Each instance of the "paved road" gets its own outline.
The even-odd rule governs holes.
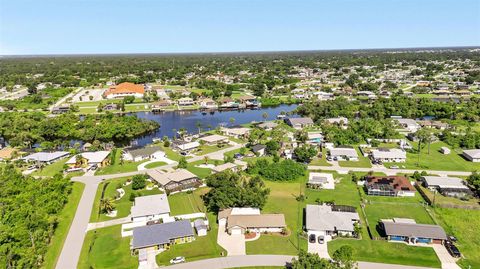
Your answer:
[[[84,88],[78,88],[60,99],[56,102],[50,106],[48,107],[49,111],[50,111],[54,110],[52,109],[59,106],[65,102],[68,98],[72,97],[77,94],[77,93],[83,89]]]
[[[85,187],[74,218],[66,239],[56,266],[57,269],[71,269],[76,268],[85,236],[87,231],[90,217],[96,193],[99,183],[103,180],[105,180],[145,173],[149,170],[147,170],[99,176],[89,175],[77,177],[73,177],[72,180],[84,183]],[[194,162],[199,160],[203,160],[205,156],[214,156],[221,153],[221,154],[244,147],[244,144],[235,144],[232,147],[226,148],[219,151],[187,159],[187,162]],[[171,164],[160,167],[165,168],[172,167],[176,164]]]
[[[252,266],[284,266],[290,262],[294,256],[278,255],[246,255],[244,256],[231,256],[202,260],[180,264],[163,267],[160,268],[171,269],[217,269]],[[430,269],[432,268],[411,266],[387,264],[378,263],[358,262],[358,268],[361,269]]]
[[[334,170],[340,173],[348,173],[349,171],[364,172],[374,171],[375,172],[382,172],[388,175],[394,175],[400,173],[412,173],[412,174],[416,171],[425,171],[430,174],[442,175],[461,176],[467,176],[471,175],[471,172],[461,171],[448,171],[430,170],[416,169],[418,170],[412,169],[392,169],[386,168],[382,166],[377,166],[370,168],[346,167],[341,167],[337,165],[329,166],[314,166],[312,165],[307,167],[310,170]]]

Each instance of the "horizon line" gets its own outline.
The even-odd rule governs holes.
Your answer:
[[[381,51],[404,50],[431,50],[454,49],[480,49],[480,45],[467,45],[465,46],[455,46],[421,47],[405,47],[361,48],[333,49],[316,49],[294,50],[256,50],[234,51],[222,51],[200,52],[130,52],[108,53],[64,53],[28,54],[0,54],[0,58],[44,57],[68,57],[91,56],[117,56],[140,55],[201,55],[224,54],[262,54],[285,53],[296,53],[335,52],[344,52],[367,51]]]

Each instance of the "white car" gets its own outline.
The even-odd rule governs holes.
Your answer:
[[[396,166],[392,166],[389,168],[394,169],[399,169],[399,166],[394,165]]]
[[[178,257],[177,257],[173,259],[170,260],[170,264],[177,264],[185,262],[185,257],[180,256]]]

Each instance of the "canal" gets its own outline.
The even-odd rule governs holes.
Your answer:
[[[197,110],[191,111],[177,111],[157,113],[145,112],[141,112],[131,113],[141,118],[155,121],[159,123],[160,127],[157,131],[150,134],[134,140],[135,145],[143,146],[152,143],[153,138],[161,138],[165,136],[172,138],[175,132],[183,128],[189,133],[197,133],[199,124],[202,131],[214,129],[218,126],[228,126],[232,125],[230,118],[234,119],[233,125],[245,124],[254,121],[264,121],[264,112],[268,115],[267,120],[274,120],[279,114],[293,111],[298,105],[280,105],[280,106],[255,109],[224,111],[202,112]]]

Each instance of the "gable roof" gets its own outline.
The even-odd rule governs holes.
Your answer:
[[[282,227],[286,227],[284,215],[282,214],[262,214],[258,215],[230,215],[228,218],[227,229],[238,226],[246,229],[249,228],[265,228],[276,227],[274,228]]]
[[[153,154],[154,153],[161,151],[161,147],[157,146],[152,146],[148,147],[144,147],[128,148],[124,150],[134,157],[141,156],[148,156]]]
[[[136,228],[133,229],[132,247],[133,249],[144,248],[161,244],[165,244],[170,242],[170,240],[190,236],[194,236],[193,229],[191,225],[189,220],[182,220],[168,223],[149,225]]]
[[[194,174],[185,169],[179,169],[172,172],[167,173],[163,173],[162,171],[155,169],[151,169],[153,170],[148,170],[147,173],[151,178],[161,184],[161,185],[165,185],[173,181],[175,182],[179,182],[188,179],[192,178],[196,178],[198,177]]]
[[[372,150],[372,155],[374,159],[394,158],[397,159],[406,159],[406,152],[403,150],[394,148],[392,149],[379,148],[381,149],[376,149]]]
[[[52,161],[65,156],[69,155],[69,153],[64,151],[57,151],[53,152],[39,152],[31,154],[21,159],[27,160],[43,162],[47,162]]]
[[[441,188],[466,189],[469,189],[464,183],[462,179],[455,177],[451,177],[431,176],[423,176],[422,178],[426,183],[429,186],[437,186]]]
[[[469,150],[463,150],[463,154],[466,155],[470,156],[473,159],[479,159],[480,157],[480,149],[471,149]]]
[[[333,156],[341,156],[354,157],[358,157],[357,151],[353,148],[345,148],[337,147],[339,148],[334,148],[330,149],[330,155]]]
[[[356,221],[360,219],[357,212],[333,211],[332,206],[326,205],[306,205],[306,230],[325,231],[332,231],[336,230],[349,231],[354,231],[353,221]]]
[[[132,218],[137,217],[152,215],[162,214],[166,213],[170,213],[170,208],[167,196],[166,194],[159,194],[157,195],[152,195],[136,197],[134,204],[131,209],[131,214]]]
[[[382,222],[385,230],[386,235],[400,236],[415,237],[422,238],[443,239],[443,240],[447,239],[446,233],[442,227],[437,225],[421,224],[412,223],[394,222],[388,222],[384,221],[386,222]]]
[[[288,118],[287,120],[292,126],[297,125],[309,125],[313,124],[313,120],[311,118],[307,117],[302,117],[304,118]]]
[[[84,152],[80,154],[79,155],[84,158],[87,159],[88,163],[100,163],[111,153],[108,151],[98,151],[94,152]],[[72,164],[76,163],[76,156],[71,157],[66,163],[68,164]]]
[[[145,90],[143,85],[136,84],[128,82],[124,82],[114,86],[110,87],[105,93],[104,95],[115,94],[122,94],[135,93],[144,94]]]

